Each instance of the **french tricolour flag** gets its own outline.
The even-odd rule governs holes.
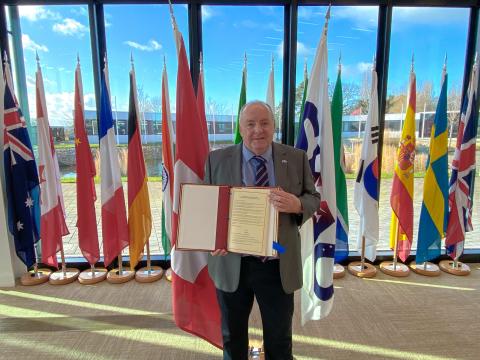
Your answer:
[[[111,105],[108,84],[108,69],[106,64],[101,81],[101,101],[100,124],[100,149],[101,171],[102,231],[103,240],[104,266],[107,267],[122,251],[129,243],[128,228],[124,196],[122,185],[115,138]]]

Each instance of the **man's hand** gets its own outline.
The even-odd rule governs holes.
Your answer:
[[[224,249],[218,249],[212,252],[209,253],[213,256],[224,256],[228,254],[228,251]]]
[[[298,214],[302,212],[302,206],[300,201],[298,197],[279,188],[275,189],[272,189],[269,197],[270,201],[273,205],[279,212],[290,213]]]

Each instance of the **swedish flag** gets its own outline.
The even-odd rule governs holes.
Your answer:
[[[447,121],[447,85],[448,75],[444,66],[442,77],[442,86],[431,133],[430,148],[426,174],[425,176],[423,198],[419,225],[416,263],[419,264],[435,258],[439,256],[441,252],[441,241],[445,234],[447,228],[448,212],[448,163],[447,150],[448,144]]]

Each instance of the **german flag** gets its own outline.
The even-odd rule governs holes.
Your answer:
[[[132,68],[130,72],[130,87],[129,104],[128,127],[129,138],[128,149],[128,204],[129,208],[128,215],[128,224],[130,243],[129,251],[130,255],[130,264],[132,271],[141,259],[145,245],[149,239],[151,233],[152,221],[145,165],[140,135],[139,120],[140,119],[137,95],[135,72],[132,61]]]

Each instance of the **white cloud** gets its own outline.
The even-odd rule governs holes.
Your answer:
[[[319,19],[319,18],[323,19],[326,13],[318,11],[315,11],[315,8],[311,7],[303,6],[304,7],[299,7],[298,14],[298,18],[302,20]]]
[[[313,49],[309,48],[305,44],[301,42],[297,42],[297,57],[301,57],[306,58],[311,55],[313,54]],[[283,59],[283,54],[284,42],[282,41],[277,47],[277,54],[279,58]]]
[[[51,93],[46,88],[46,104],[50,126],[73,126],[74,92],[67,92]],[[93,104],[95,107],[95,97],[94,93],[85,93],[84,98],[85,104]],[[36,99],[35,92],[29,92],[29,105],[30,109],[36,109]],[[35,116],[35,112],[30,115]]]
[[[201,6],[202,16],[202,20],[205,21],[206,21],[213,17],[217,15],[217,11],[214,10],[211,6],[203,5]]]
[[[52,19],[56,20],[61,18],[59,14],[46,9],[44,6],[19,6],[19,13],[20,17],[27,19],[26,20],[34,22],[40,20],[48,19]]]
[[[39,44],[32,40],[28,34],[22,34],[22,46],[24,50],[28,50],[34,52],[38,51],[43,52],[47,52],[49,51],[47,47],[47,46]]]
[[[358,71],[361,73],[362,73],[366,72],[371,71],[372,67],[373,64],[370,62],[358,62],[356,66]]]
[[[123,43],[133,48],[143,51],[148,51],[148,52],[160,50],[162,49],[162,45],[155,40],[151,39],[148,43],[144,45],[133,41],[126,41]]]
[[[77,16],[83,16],[88,17],[88,11],[86,7],[80,6],[82,7],[75,7],[71,9],[71,13]]]
[[[88,28],[86,26],[75,20],[70,18],[65,18],[61,23],[57,23],[53,25],[53,31],[60,33],[67,36],[74,36],[83,37],[86,32],[88,32]]]
[[[469,10],[460,8],[451,8],[447,9],[441,8],[424,8],[418,7],[414,8],[402,7],[396,7],[393,12],[393,18],[394,24],[397,23],[415,25],[434,25],[443,26],[446,24],[464,24],[468,19]]]

